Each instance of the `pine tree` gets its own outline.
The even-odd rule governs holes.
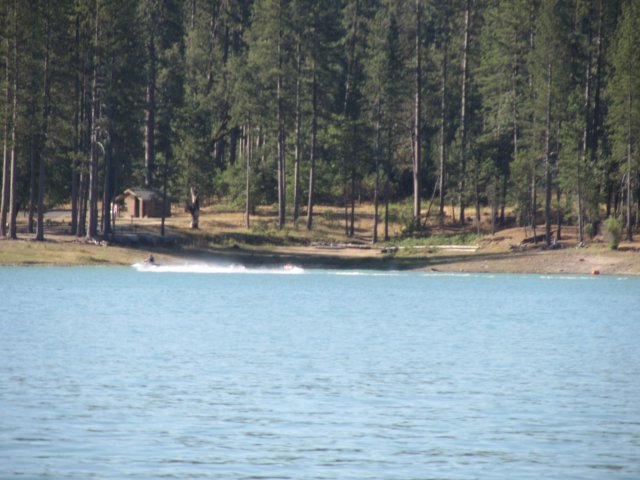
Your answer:
[[[36,240],[44,241],[44,203],[46,168],[46,162],[49,155],[49,142],[51,107],[51,70],[50,66],[51,58],[52,25],[52,13],[48,1],[45,5],[43,14],[44,26],[44,56],[42,70],[42,108],[41,129],[42,141],[40,144],[41,151],[39,155],[38,178],[38,191],[37,210],[38,214]]]
[[[8,19],[12,27],[10,31],[12,32],[11,45],[13,65],[12,66],[12,99],[11,138],[10,142],[11,146],[9,176],[9,202],[8,206],[9,222],[9,230],[8,234],[11,239],[17,239],[17,227],[18,199],[20,195],[18,191],[18,110],[21,101],[20,96],[20,91],[22,87],[20,83],[20,56],[23,53],[18,49],[21,43],[20,38],[23,33],[18,20],[19,16],[18,2],[14,2],[13,8],[11,14]]]
[[[366,80],[365,90],[369,107],[369,118],[374,134],[375,179],[373,200],[374,206],[374,216],[372,236],[372,243],[378,242],[379,203],[381,187],[381,177],[384,177],[385,186],[389,181],[389,175],[397,139],[400,134],[401,111],[403,104],[402,92],[405,87],[405,76],[400,37],[397,8],[393,2],[384,2],[371,22],[365,62]],[[388,188],[384,188],[385,205],[389,202]],[[385,223],[388,224],[388,208],[386,208]]]
[[[340,2],[336,0],[324,0],[318,1],[306,0],[308,14],[305,32],[306,67],[310,101],[309,121],[310,125],[309,156],[309,175],[307,195],[306,229],[311,230],[313,226],[314,207],[316,200],[317,166],[319,154],[319,133],[328,119],[335,110],[336,80],[337,47],[340,31],[336,20],[340,18]]]
[[[415,40],[414,61],[414,118],[412,134],[413,145],[413,216],[415,225],[419,225],[421,214],[421,181],[422,159],[422,102],[423,75],[422,68],[422,56],[423,28],[422,24],[423,20],[423,9],[421,0],[415,0],[415,29],[414,36]]]
[[[439,152],[438,181],[439,201],[438,224],[440,228],[444,228],[446,182],[447,172],[447,159],[450,141],[449,134],[450,128],[449,123],[449,103],[448,99],[450,86],[449,86],[451,46],[452,38],[452,25],[454,8],[450,0],[438,2],[436,25],[436,47],[439,51],[440,60],[439,116]]]
[[[147,188],[153,186],[153,176],[155,168],[155,130],[157,76],[158,62],[157,45],[159,17],[161,7],[159,0],[148,0],[142,3],[145,33],[146,35],[145,44],[145,48],[147,55],[147,78],[145,102],[145,119],[144,142],[145,153],[144,178],[144,183]]]
[[[597,179],[602,177],[597,173],[601,167],[598,160],[600,155],[598,146],[601,142],[603,128],[599,95],[598,91],[603,80],[603,70],[600,66],[606,45],[602,45],[605,25],[605,16],[611,14],[607,11],[613,4],[602,0],[577,0],[574,10],[573,31],[570,38],[572,55],[570,76],[572,85],[568,103],[567,118],[563,123],[561,143],[562,144],[560,178],[561,186],[572,201],[571,194],[575,195],[575,205],[578,224],[578,243],[584,242],[584,227],[587,220],[594,222],[598,221],[599,200]]]
[[[11,91],[10,87],[11,83],[10,75],[11,65],[11,51],[9,33],[9,28],[3,28],[4,34],[0,37],[4,50],[2,55],[4,61],[3,110],[2,108],[3,152],[2,188],[0,202],[0,237],[4,237],[8,234],[7,225],[7,219],[9,208],[10,178],[9,137],[11,111]],[[4,26],[9,27],[10,9],[9,2],[5,2],[5,10],[2,12],[3,16],[0,20]]]
[[[93,9],[93,2],[87,1],[76,1],[73,7],[73,43],[72,70],[74,75],[73,106],[73,130],[71,168],[71,198],[72,213],[71,229],[73,234],[82,237],[86,235],[89,184],[89,160],[91,125],[91,92],[93,41],[94,34],[93,21],[95,15]]]
[[[306,53],[303,48],[303,37],[305,33],[306,19],[305,3],[297,0],[293,0],[291,9],[292,15],[292,48],[294,57],[295,81],[294,120],[294,167],[293,190],[293,222],[296,223],[300,215],[301,193],[301,176],[302,144],[302,114],[303,80],[303,58]]]
[[[290,57],[289,52],[290,42],[288,36],[288,19],[286,14],[289,4],[288,0],[258,0],[253,6],[252,13],[253,23],[249,34],[249,62],[251,66],[257,73],[256,77],[260,79],[261,95],[260,101],[264,102],[264,116],[258,120],[267,131],[269,136],[275,141],[273,145],[275,151],[278,216],[278,227],[283,228],[285,222],[286,204],[285,162],[286,146],[286,133],[290,117],[288,106],[285,102],[290,97],[289,90],[290,85],[284,83],[288,76],[286,71],[289,66],[285,61]]]
[[[186,3],[184,19],[185,24],[184,79],[184,95],[180,102],[184,102],[180,111],[177,132],[177,158],[180,178],[176,180],[176,185],[184,194],[194,185],[203,197],[213,195],[219,175],[234,161],[238,127],[231,117],[233,86],[230,81],[233,77],[236,57],[240,54],[243,36],[249,20],[249,1],[193,0]]]
[[[536,26],[537,32],[531,67],[534,73],[535,111],[536,118],[540,119],[536,133],[539,144],[539,156],[543,159],[544,171],[543,181],[545,197],[544,204],[545,241],[548,246],[552,241],[552,217],[551,219],[553,179],[559,156],[559,126],[566,111],[565,103],[570,88],[568,67],[569,63],[568,53],[569,15],[569,5],[558,0],[542,0]]]
[[[631,235],[638,192],[637,128],[637,2],[633,0],[465,0],[397,2],[386,0],[113,0],[74,0],[19,2],[7,0],[1,4],[0,118],[3,156],[0,234],[15,232],[16,209],[28,209],[28,229],[43,239],[45,206],[71,199],[73,232],[84,236],[111,235],[110,204],[125,185],[147,184],[179,197],[194,189],[199,202],[215,194],[229,201],[244,199],[246,221],[257,203],[278,203],[278,225],[284,226],[288,190],[294,221],[303,214],[302,195],[307,195],[307,228],[312,228],[316,199],[345,206],[345,235],[355,234],[355,198],[371,196],[374,206],[373,241],[379,240],[380,201],[388,205],[392,190],[400,199],[413,197],[413,222],[420,222],[422,196],[433,189],[427,216],[438,192],[439,222],[444,225],[445,201],[460,206],[454,221],[465,222],[465,205],[473,196],[478,228],[481,205],[490,204],[493,230],[504,219],[507,197],[514,203],[520,224],[530,223],[535,228],[538,203],[544,203],[545,237],[551,242],[551,224],[558,222],[558,237],[566,212],[576,213],[580,241],[586,221],[597,222],[599,202],[606,202],[608,214],[625,214],[627,235]],[[545,201],[537,198],[542,187]]]
[[[168,206],[168,193],[169,171],[174,169],[174,151],[176,140],[173,124],[182,104],[184,89],[183,60],[184,48],[184,22],[181,2],[177,0],[143,0],[140,5],[144,28],[143,34],[146,57],[145,125],[144,134],[145,161],[144,168],[144,184],[149,187],[156,187],[162,184],[163,211],[161,223],[161,235],[164,235],[164,227]]]
[[[633,219],[632,211],[633,199],[633,180],[636,176],[638,168],[640,153],[640,87],[640,3],[636,0],[627,0],[622,2],[622,14],[615,36],[615,42],[612,54],[612,63],[613,71],[609,93],[611,100],[611,107],[610,124],[613,131],[614,148],[613,152],[614,158],[621,158],[619,176],[624,179],[625,214],[626,239],[632,241]]]
[[[465,0],[464,7],[464,20],[462,49],[461,72],[460,112],[459,131],[458,131],[460,150],[460,161],[458,187],[459,219],[459,225],[465,225],[465,181],[467,157],[468,125],[468,110],[470,59],[471,25],[475,12],[475,3],[470,0]]]
[[[522,220],[526,216],[525,212],[529,210],[529,216],[533,215],[531,201],[531,188],[533,173],[528,160],[528,141],[524,133],[528,107],[528,81],[530,77],[527,60],[530,56],[531,38],[533,27],[529,1],[524,0],[498,0],[489,3],[484,13],[484,23],[479,41],[482,49],[481,63],[475,74],[479,85],[482,101],[484,124],[483,135],[499,141],[507,141],[512,153],[510,161],[514,169],[514,177],[511,182],[515,188],[512,198],[517,202]]]
[[[141,38],[136,17],[136,9],[133,0],[104,1],[97,0],[91,12],[92,30],[91,103],[88,129],[90,133],[89,148],[89,178],[88,225],[86,236],[91,239],[97,236],[100,221],[102,236],[111,235],[111,204],[120,184],[120,176],[131,169],[136,159],[141,157],[138,132],[141,125],[137,117],[132,117],[130,112],[138,106],[144,81],[137,60],[142,57]],[[97,208],[101,196],[102,203],[101,215]]]

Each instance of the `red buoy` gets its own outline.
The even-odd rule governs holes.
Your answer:
[[[600,273],[600,271],[596,269],[595,269],[593,270],[592,271],[592,275],[599,275]]]

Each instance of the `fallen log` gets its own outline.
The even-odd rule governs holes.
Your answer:
[[[546,234],[543,233],[543,234],[527,237],[523,239],[520,243],[520,245],[530,244],[535,243],[542,242],[546,240]],[[551,236],[552,240],[555,233],[555,231],[551,231]]]

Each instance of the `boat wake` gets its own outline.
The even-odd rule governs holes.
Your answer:
[[[167,265],[155,264],[144,262],[140,262],[132,265],[134,269],[140,272],[159,273],[185,273],[208,274],[303,274],[304,270],[302,267],[286,264],[280,267],[246,267],[241,264],[233,264],[193,263]]]

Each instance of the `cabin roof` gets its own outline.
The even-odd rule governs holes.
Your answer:
[[[130,195],[139,198],[144,201],[146,201],[158,198],[162,198],[162,195],[158,192],[152,189],[144,188],[138,188],[134,187],[125,190],[124,195],[126,196]]]

